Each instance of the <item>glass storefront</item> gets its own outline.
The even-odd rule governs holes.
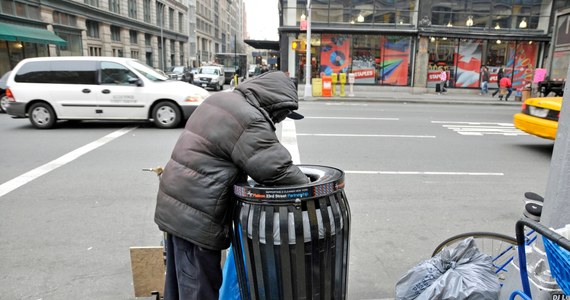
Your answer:
[[[411,48],[412,38],[408,36],[378,35],[336,34],[312,34],[313,41],[311,50],[313,78],[334,73],[354,73],[356,84],[394,85],[405,86],[410,85],[411,75]],[[297,52],[296,66],[298,78],[304,79],[305,58],[306,52]]]
[[[460,88],[480,88],[480,73],[483,66],[488,66],[490,73],[489,87],[497,87],[497,73],[503,66],[505,75],[511,78],[513,84],[513,88],[518,89],[531,82],[534,70],[537,63],[538,47],[539,43],[528,41],[511,41],[463,39],[431,38],[428,49],[429,58],[428,69],[428,87],[434,87],[439,80],[439,67],[449,71],[449,86]]]

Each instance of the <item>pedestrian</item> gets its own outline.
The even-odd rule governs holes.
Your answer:
[[[282,72],[276,71],[262,74],[240,84],[232,92],[215,94],[206,99],[192,114],[176,144],[162,175],[157,198],[155,221],[160,229],[166,232],[166,274],[164,292],[164,300],[194,299],[217,300],[222,281],[221,260],[221,250],[229,248],[230,242],[232,211],[234,206],[233,187],[237,182],[245,182],[248,176],[257,182],[266,186],[281,185],[298,185],[310,182],[307,176],[294,164],[288,151],[279,141],[275,132],[275,125],[286,118],[303,119],[303,115],[293,112],[298,109],[298,97],[294,82]]]
[[[497,76],[497,86],[499,87],[500,81],[504,76],[504,66],[501,66],[498,71]],[[501,88],[499,88],[492,94],[492,98],[493,97],[498,93],[499,93],[500,89]]]
[[[480,95],[487,95],[488,93],[488,92],[489,72],[487,67],[485,65],[482,70],[481,77],[481,91]]]
[[[440,75],[440,92],[439,94],[443,93],[447,91],[446,89],[447,83],[447,73],[443,67],[440,67],[441,72]]]
[[[504,77],[500,80],[499,85],[499,90],[506,90],[507,94],[506,93],[505,101],[508,101],[509,96],[512,94],[512,84],[511,80],[507,77]],[[499,95],[499,100],[501,101],[503,97],[504,91],[501,91]]]

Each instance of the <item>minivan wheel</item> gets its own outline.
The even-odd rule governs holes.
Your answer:
[[[155,125],[160,128],[173,128],[177,127],[181,120],[182,115],[179,108],[174,104],[170,102],[163,101],[159,103],[153,108],[152,115]]]
[[[53,127],[57,119],[57,118],[53,109],[49,104],[45,103],[37,103],[32,105],[29,111],[28,110],[29,119],[33,126],[39,129],[48,129]]]

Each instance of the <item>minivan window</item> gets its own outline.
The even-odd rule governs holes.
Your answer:
[[[97,70],[95,61],[83,61],[79,60],[77,61],[54,61],[50,62],[51,68],[51,73],[53,77],[52,82],[60,84],[96,84],[96,80]]]
[[[137,75],[124,66],[118,63],[112,62],[101,62],[101,84],[109,84],[128,85],[133,83],[133,79],[138,79]]]
[[[80,61],[67,60],[63,61],[47,61],[27,62],[19,69],[14,79],[16,82],[37,83],[73,84],[96,84],[96,62],[92,61]]]

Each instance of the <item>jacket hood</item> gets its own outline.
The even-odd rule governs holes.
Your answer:
[[[239,84],[236,89],[245,95],[246,100],[252,105],[260,109],[266,118],[272,123],[271,118],[272,114],[277,110],[286,109],[293,111],[298,109],[298,99],[297,90],[294,82],[281,71],[265,72],[258,76]]]

